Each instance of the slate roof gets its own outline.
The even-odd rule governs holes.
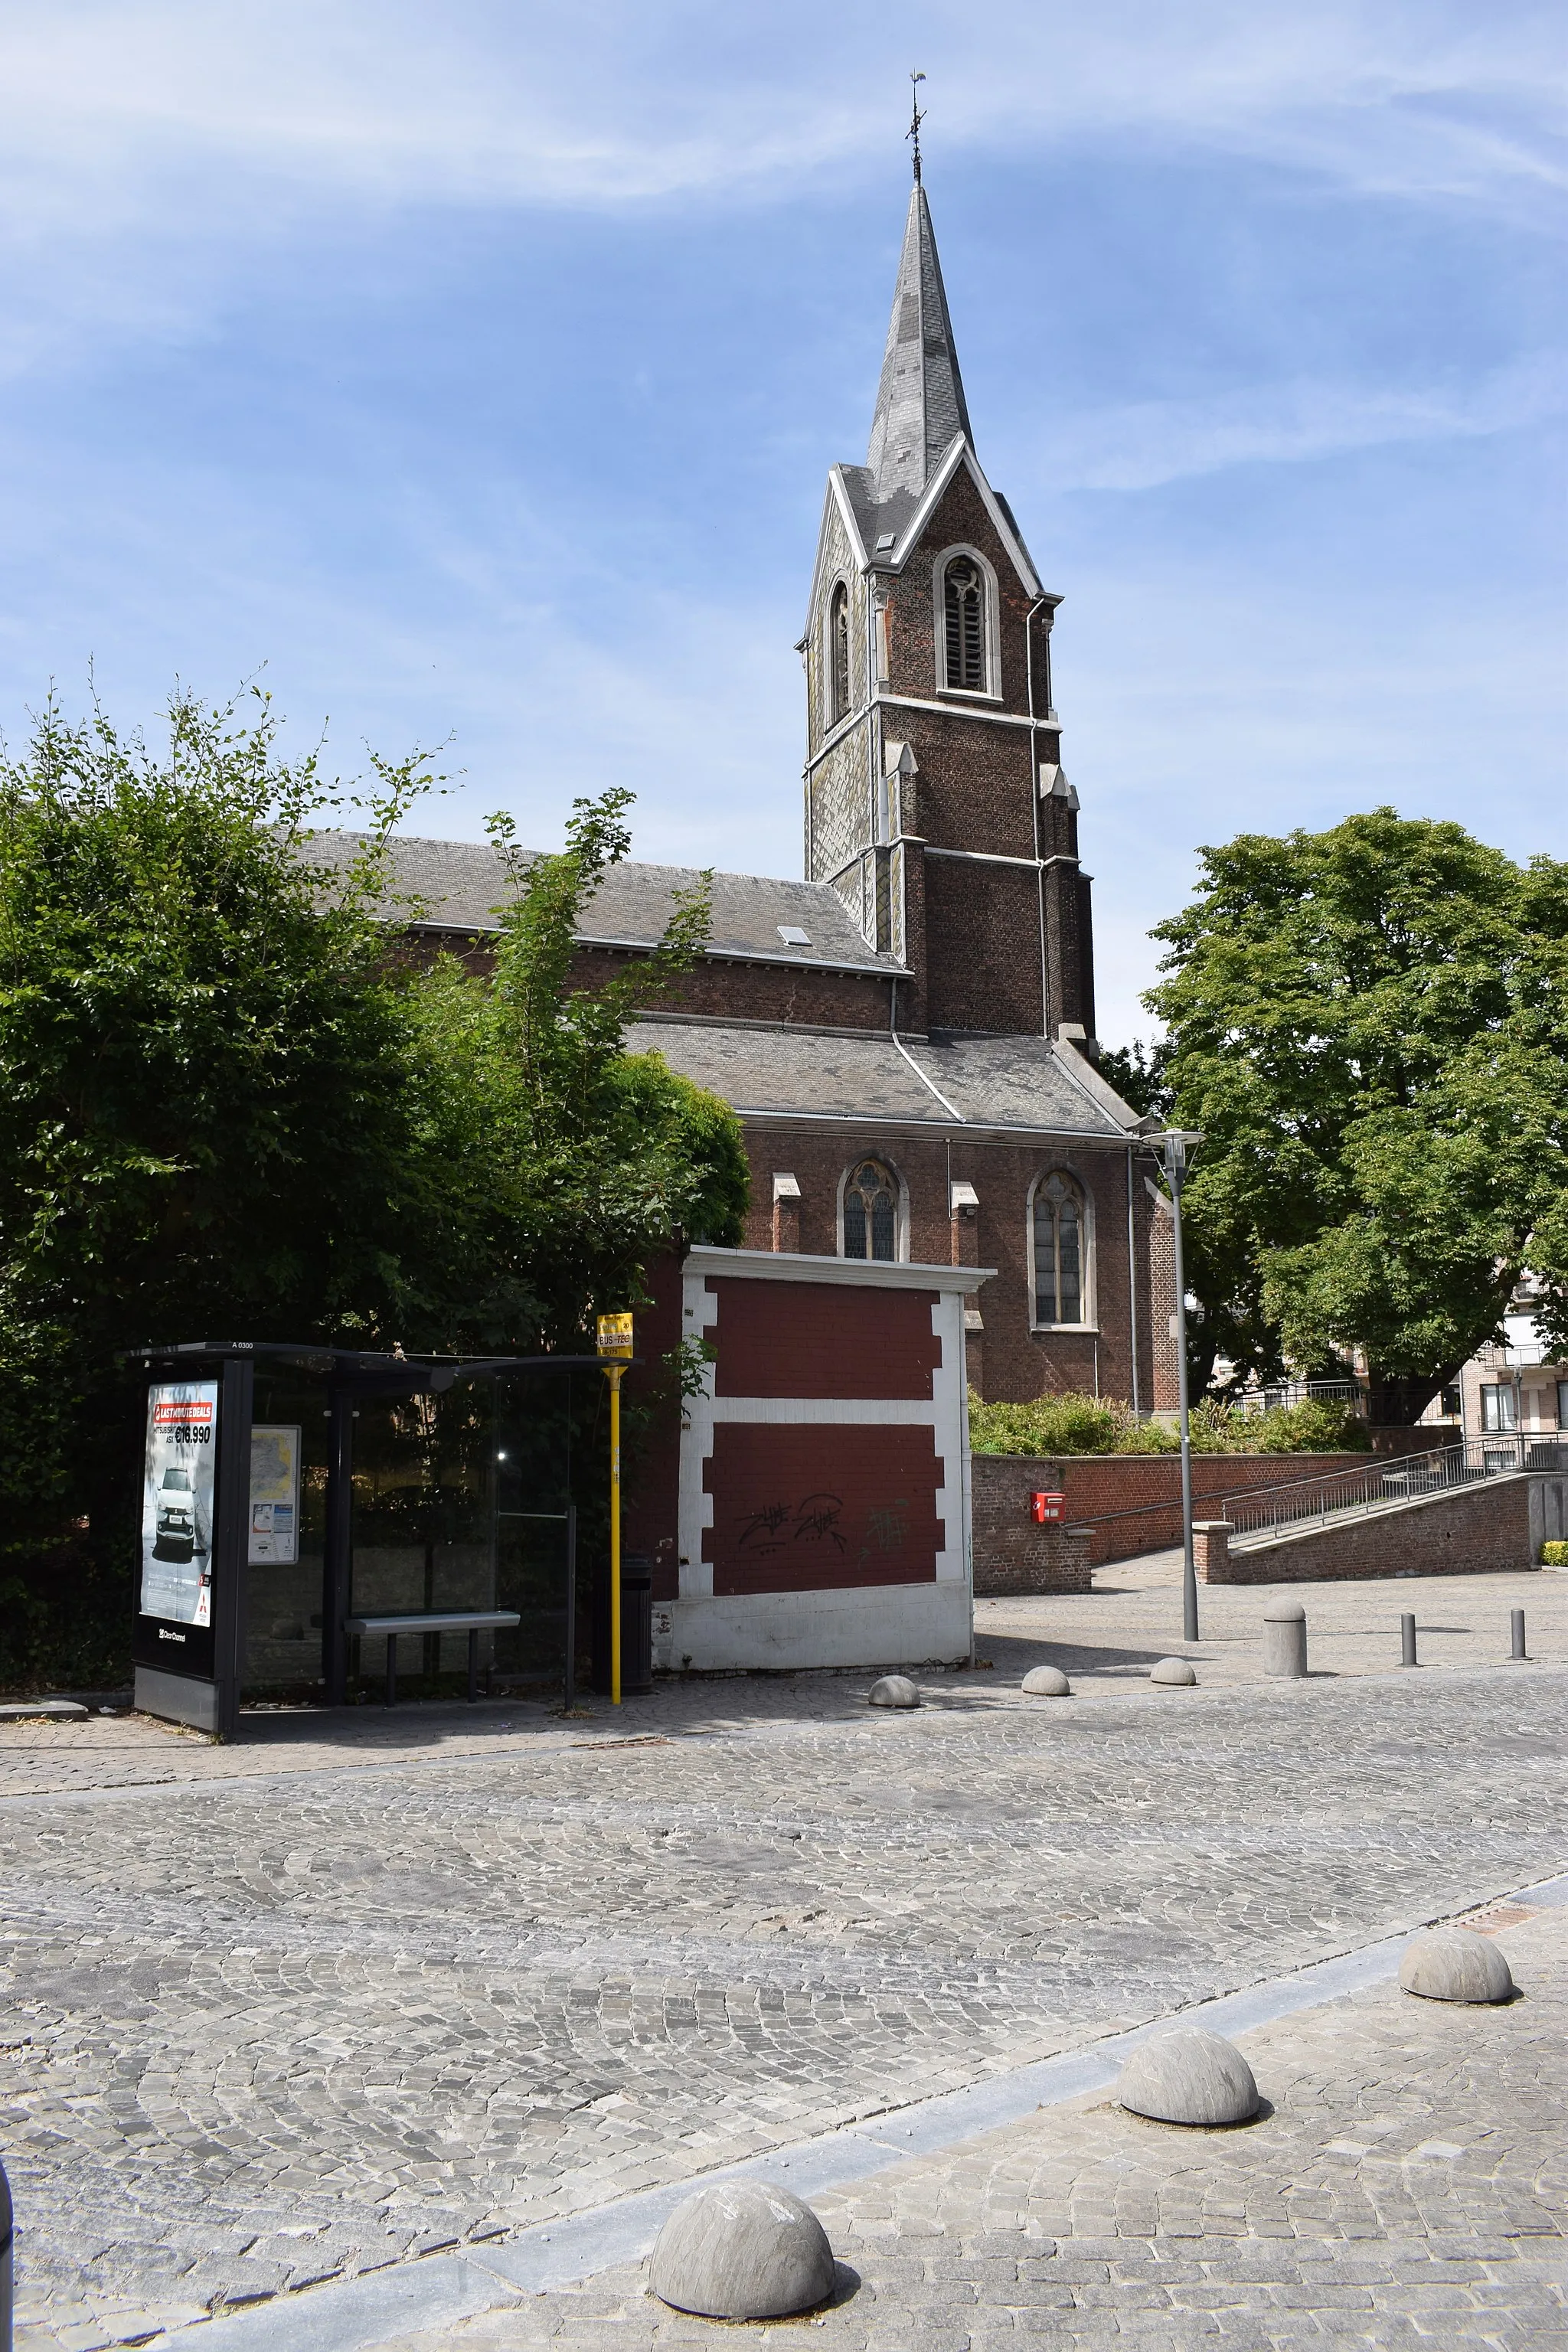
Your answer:
[[[912,504],[954,438],[961,433],[973,445],[930,211],[922,184],[912,188],[866,466],[875,503],[885,506],[897,492],[906,493]]]
[[[1142,1123],[1072,1050],[1042,1037],[951,1035],[896,1042],[887,1032],[854,1035],[798,1027],[780,1028],[676,1020],[656,1014],[639,1019],[626,1035],[634,1051],[658,1050],[673,1069],[725,1099],[737,1112],[952,1128],[959,1124],[1120,1140],[1141,1130]]]
[[[708,951],[810,967],[835,966],[897,975],[904,969],[896,959],[871,950],[833,890],[825,884],[746,875],[714,874],[712,884],[713,921]],[[421,902],[409,911],[409,921],[478,934],[495,929],[495,909],[509,895],[506,873],[489,845],[433,840],[394,834],[388,845],[398,892]],[[583,941],[651,946],[661,934],[675,907],[676,891],[695,886],[698,870],[627,860],[610,868],[586,907],[578,936]],[[348,862],[364,836],[344,832],[321,832],[300,846],[307,862],[331,866]],[[780,925],[805,930],[809,945],[789,944],[779,936]]]

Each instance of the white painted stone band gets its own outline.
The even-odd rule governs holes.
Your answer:
[[[1130,2052],[1170,2024],[1199,2025],[1229,2037],[1395,1979],[1409,1929],[1369,1946],[977,2084],[746,2161],[536,2227],[507,2241],[478,2244],[294,2294],[156,2338],[153,2352],[363,2352],[397,2336],[450,2324],[510,2299],[497,2286],[534,2294],[567,2287],[616,2265],[645,2256],[666,2217],[698,2187],[758,2174],[776,2178],[803,2198],[861,2181],[912,2156],[934,2154],[1050,2106],[1111,2086]],[[1484,1899],[1542,1907],[1568,1906],[1568,1872],[1542,1883]]]

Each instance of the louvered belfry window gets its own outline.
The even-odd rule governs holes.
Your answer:
[[[837,721],[848,712],[850,702],[849,613],[847,587],[841,583],[834,593],[830,612],[831,719]]]
[[[857,1164],[847,1179],[844,1200],[844,1254],[847,1258],[894,1261],[897,1254],[897,1187],[891,1173],[882,1163],[870,1160]]]
[[[1083,1322],[1084,1225],[1081,1198],[1072,1181],[1060,1173],[1052,1173],[1037,1186],[1034,1198],[1033,1219],[1037,1325],[1078,1324]]]
[[[944,584],[946,681],[947,687],[982,692],[985,687],[984,593],[981,569],[972,558],[957,557],[947,565]]]

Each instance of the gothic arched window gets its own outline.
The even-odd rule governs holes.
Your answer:
[[[945,682],[949,688],[977,691],[985,690],[985,583],[979,564],[971,557],[956,556],[947,564],[943,585],[945,665]]]
[[[890,1171],[882,1162],[869,1159],[855,1164],[845,1181],[843,1215],[844,1255],[847,1258],[895,1261],[898,1254],[898,1183]]]
[[[1035,1292],[1035,1321],[1040,1325],[1078,1325],[1086,1319],[1087,1259],[1085,1208],[1081,1191],[1071,1178],[1058,1171],[1042,1180],[1036,1187],[1032,1207],[1032,1237]]]
[[[850,647],[848,595],[846,585],[841,582],[835,590],[831,603],[829,624],[830,702],[829,721],[836,721],[847,714],[850,705]]]

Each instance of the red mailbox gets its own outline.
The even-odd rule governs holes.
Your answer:
[[[1065,1517],[1066,1495],[1060,1493],[1035,1492],[1030,1498],[1032,1517],[1037,1523],[1042,1524],[1061,1521]]]

